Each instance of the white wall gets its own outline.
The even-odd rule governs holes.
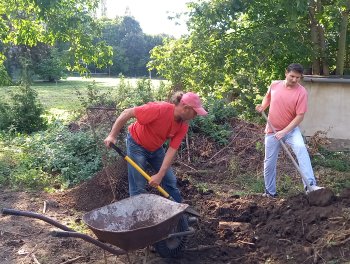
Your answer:
[[[320,78],[322,77],[305,76],[302,84],[308,91],[308,111],[306,114],[301,126],[304,136],[313,136],[318,130],[327,131],[327,137],[333,139],[337,140],[343,144],[348,141],[348,146],[350,149],[350,79]]]

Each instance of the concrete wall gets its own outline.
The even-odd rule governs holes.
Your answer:
[[[304,136],[311,136],[318,131],[327,131],[327,138],[333,139],[331,148],[338,150],[350,150],[350,79],[332,78],[305,76],[301,84],[308,90],[308,110],[302,123],[301,126]]]

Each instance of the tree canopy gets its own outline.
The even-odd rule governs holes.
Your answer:
[[[99,23],[95,20],[93,15],[99,1],[97,0],[9,0],[0,2],[0,39],[4,46],[3,50],[1,50],[1,60],[5,60],[4,53],[4,48],[12,46],[25,46],[28,51],[39,43],[44,43],[52,46],[58,42],[69,43],[68,55],[70,59],[67,60],[69,69],[81,72],[87,71],[85,66],[92,63],[100,67],[107,66],[110,62],[110,58],[112,51],[110,47],[106,45],[104,41],[95,41],[100,34],[101,30]]]
[[[256,99],[265,92],[269,83],[273,79],[284,78],[284,71],[287,65],[293,62],[301,62],[309,73],[327,75],[332,73],[343,74],[344,65],[349,67],[349,61],[346,56],[350,42],[346,34],[348,30],[347,24],[350,0],[315,0],[311,1],[299,0],[293,2],[282,0],[255,1],[251,0],[213,0],[211,1],[201,1],[189,3],[190,13],[188,24],[190,32],[189,36],[181,39],[168,41],[164,46],[157,47],[152,51],[150,67],[156,69],[162,75],[173,82],[178,86],[199,91],[207,95],[214,95],[218,97],[227,97],[240,103],[246,102],[248,108],[253,106]]]

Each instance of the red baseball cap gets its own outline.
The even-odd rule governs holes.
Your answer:
[[[202,107],[202,105],[201,101],[199,97],[196,93],[190,92],[186,92],[188,93],[183,94],[182,98],[180,102],[191,107],[196,111],[199,116],[203,116],[208,114],[206,110]]]

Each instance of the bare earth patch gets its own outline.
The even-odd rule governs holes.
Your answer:
[[[236,196],[219,196],[212,193],[206,194],[200,194],[191,186],[189,181],[180,181],[182,192],[190,195],[185,199],[202,214],[199,223],[195,225],[196,232],[190,239],[187,249],[181,257],[176,259],[162,259],[155,253],[148,253],[147,263],[267,263],[328,263],[333,260],[337,263],[348,263],[350,259],[350,191],[346,190],[339,196],[334,199],[330,205],[322,207],[310,206],[306,195],[301,194],[285,199],[270,199],[255,195],[242,197]],[[70,260],[76,263],[105,263],[105,257],[108,263],[129,263],[126,255],[114,256],[109,253],[104,253],[101,248],[76,238],[56,238],[51,236],[50,232],[57,229],[42,221],[25,217],[11,216],[1,216],[0,221],[0,263],[32,263],[36,260],[40,263],[66,263]],[[111,202],[107,198],[113,199],[109,183],[104,183],[106,179],[105,174],[101,173],[91,180],[67,192],[54,194],[21,192],[15,192],[2,188],[0,194],[0,207],[32,211],[48,216],[63,224],[78,228],[83,214],[87,211],[100,207]],[[131,263],[144,263],[146,250],[138,250],[129,254]],[[43,213],[45,201],[46,207],[45,213]],[[87,203],[90,207],[84,211]],[[93,236],[92,232],[86,231],[89,235]],[[95,188],[96,192],[90,191]]]
[[[346,189],[340,194],[321,206],[313,206],[306,195],[302,193],[284,199],[280,198],[276,199],[264,198],[259,195],[237,195],[232,189],[236,188],[230,181],[231,174],[242,175],[248,171],[256,172],[262,170],[263,151],[257,151],[257,143],[263,141],[263,127],[233,120],[234,133],[231,142],[224,149],[217,146],[204,137],[193,138],[189,141],[187,149],[180,151],[175,167],[184,201],[201,213],[200,221],[193,227],[197,230],[190,238],[186,249],[181,257],[174,259],[165,259],[154,253],[142,249],[129,253],[129,260],[126,255],[115,256],[92,244],[76,238],[60,238],[52,237],[50,232],[58,228],[39,220],[26,217],[10,216],[0,216],[0,264],[28,263],[62,264],[75,263],[151,263],[155,264],[230,263],[250,264],[259,263],[293,264],[334,263],[350,263],[350,189]],[[0,186],[0,208],[10,208],[35,212],[51,218],[79,232],[94,236],[82,223],[82,216],[87,212],[127,197],[127,175],[125,161],[118,159],[88,181],[66,191],[49,194],[42,192],[18,192]],[[279,168],[290,175],[297,175],[290,161],[283,156],[279,161]],[[216,186],[214,191],[210,186]]]

